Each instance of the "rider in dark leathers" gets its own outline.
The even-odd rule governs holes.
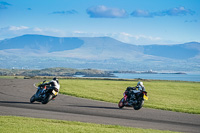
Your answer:
[[[127,87],[126,92],[125,90],[125,95],[127,95],[127,100],[125,101],[129,101],[131,97],[132,94],[133,96],[135,92],[136,93],[140,91],[145,91],[145,86],[144,88],[143,82],[138,82],[136,87]]]

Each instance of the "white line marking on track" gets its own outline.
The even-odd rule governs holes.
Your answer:
[[[35,85],[37,84],[35,83],[32,85],[36,88],[39,88]]]

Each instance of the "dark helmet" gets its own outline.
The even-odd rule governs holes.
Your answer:
[[[55,77],[52,79],[57,82],[58,83],[59,83],[58,79]]]
[[[55,77],[52,79],[57,81],[59,80]]]

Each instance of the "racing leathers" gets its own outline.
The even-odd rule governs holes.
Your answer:
[[[59,92],[60,86],[60,85],[57,79],[55,81],[54,79],[49,82],[47,83],[44,83],[44,85],[49,85],[49,88],[46,89],[50,90],[56,90],[54,91]],[[41,96],[44,95],[46,90],[42,90],[44,91],[41,93]],[[56,96],[53,96],[53,99],[55,99],[55,97],[58,95],[54,95]]]
[[[127,88],[124,94],[128,96],[127,97],[126,101],[129,102],[131,100],[134,100],[135,96],[135,94],[141,91],[145,91],[145,87],[140,85],[135,86],[137,87],[127,87]],[[130,98],[131,98],[132,99],[130,99]]]

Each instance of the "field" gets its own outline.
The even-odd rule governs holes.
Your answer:
[[[0,129],[1,133],[14,133],[18,132],[22,133],[35,132],[39,133],[40,132],[44,133],[55,132],[75,133],[103,133],[101,132],[111,133],[115,132],[116,133],[120,133],[124,132],[129,133],[174,133],[176,132],[166,131],[162,131],[150,129],[141,129],[137,128],[125,127],[114,125],[109,125],[95,124],[78,122],[74,122],[59,120],[44,119],[34,118],[21,117],[9,116],[0,116]]]
[[[200,96],[199,98],[200,92],[200,83],[198,82],[189,82],[167,81],[144,81],[145,88],[148,93],[149,100],[145,102],[144,107],[173,111],[180,112],[191,113],[196,114],[200,114]],[[123,93],[127,86],[135,86],[137,83],[137,81],[126,81],[106,80],[102,80],[74,79],[60,79],[61,88],[60,91],[61,94],[65,94],[73,96],[97,100],[109,102],[116,103],[123,97]]]

